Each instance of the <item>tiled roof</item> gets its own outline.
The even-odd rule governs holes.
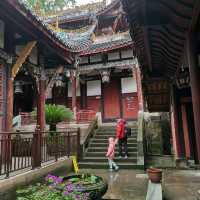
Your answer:
[[[95,29],[97,24],[97,19],[93,24],[86,32],[82,33],[75,33],[57,32],[55,33],[57,37],[61,39],[68,47],[73,52],[80,52],[89,48],[92,43],[91,36],[93,34],[94,30]]]
[[[103,2],[97,3],[91,4],[91,7],[89,3],[88,5],[88,9],[86,6],[86,9],[81,6],[77,7],[74,9],[67,10],[64,12],[55,17],[55,16],[45,19],[45,22],[50,23],[52,23],[56,21],[58,16],[58,18],[59,22],[66,21],[76,20],[81,19],[88,19],[92,16],[94,15],[98,16],[103,14],[103,13],[108,11],[115,6],[119,4],[120,0],[113,0],[111,4],[107,5],[102,1]],[[96,4],[96,9],[95,6],[92,7],[92,5],[94,5]]]
[[[123,37],[119,37],[117,34],[110,38],[109,37],[102,42],[100,41],[92,43],[88,49],[81,52],[80,55],[84,55],[93,54],[97,53],[110,51],[116,49],[125,47],[130,46],[134,43],[133,42],[129,34],[127,35],[126,33],[121,36]]]
[[[12,56],[8,55],[4,50],[0,49],[0,58],[6,61],[12,58]]]
[[[63,32],[57,32],[49,27],[48,23],[44,22],[42,18],[38,16],[25,5],[22,0],[18,0],[22,7],[27,13],[32,15],[43,27],[46,30],[63,45],[69,50],[67,51],[75,52],[79,52],[83,50],[84,49],[88,48],[88,47],[91,43],[92,42],[91,39],[90,39],[93,32],[96,27],[97,23],[97,21],[94,21],[93,25],[84,33],[72,33],[74,34]]]
[[[93,22],[92,24],[85,32],[81,33],[68,33],[64,31],[55,31],[54,29],[50,28],[49,24],[42,19],[42,18],[38,16],[26,6],[23,2],[23,0],[15,0],[15,3],[19,3],[22,14],[26,16],[31,16],[32,19],[37,21],[37,25],[43,32],[47,32],[50,35],[53,42],[56,41],[60,44],[61,48],[62,48],[70,52],[77,53],[81,53],[81,55],[86,54],[97,53],[101,51],[106,51],[110,50],[114,48],[119,48],[132,44],[132,39],[131,41],[130,37],[117,40],[112,39],[105,42],[92,43],[91,37],[98,23],[98,22],[95,16],[90,14],[90,18],[91,18]],[[105,10],[109,10],[112,6],[117,4],[120,0],[116,0],[107,7],[103,9]],[[13,6],[14,4],[13,0],[6,0],[10,2]]]

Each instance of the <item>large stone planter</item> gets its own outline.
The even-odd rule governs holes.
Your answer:
[[[78,192],[84,193],[88,193],[89,195],[89,199],[92,200],[100,200],[106,192],[108,188],[108,184],[100,177],[99,176],[95,176],[96,178],[96,179],[95,183],[91,183],[83,180],[86,180],[82,177],[88,177],[93,176],[95,175],[88,174],[81,174],[79,175],[74,175],[66,177],[62,180],[65,182],[69,181],[70,182],[74,182],[71,180],[78,178],[76,179],[80,179],[77,182],[77,188],[75,183],[74,186],[75,184],[74,190]]]

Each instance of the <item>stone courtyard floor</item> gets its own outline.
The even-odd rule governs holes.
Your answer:
[[[198,170],[168,170],[164,172],[163,187],[164,193],[166,200],[200,200],[200,171]]]
[[[108,190],[106,194],[103,198],[103,200],[145,200],[147,188],[147,177],[144,171],[136,170],[120,170],[117,172],[110,172],[107,170],[99,170],[95,169],[95,170],[91,169],[85,170],[86,169],[82,170],[81,171],[81,172],[92,173],[100,176],[104,178],[108,183]]]
[[[144,171],[140,170],[121,170],[117,172],[110,172],[107,170],[89,169],[85,169],[80,172],[92,173],[98,175],[102,177],[107,181],[109,186],[106,194],[102,200],[145,200],[147,191],[148,181],[147,176]],[[163,177],[163,182],[162,182],[164,198],[166,200],[200,200],[200,193],[197,192],[200,191],[200,170],[164,170]]]

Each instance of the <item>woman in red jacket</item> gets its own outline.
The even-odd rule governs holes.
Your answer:
[[[128,156],[127,141],[127,137],[125,133],[125,122],[126,124],[125,120],[121,119],[120,118],[117,122],[116,137],[118,139],[119,149],[119,156],[122,157],[122,147],[123,147],[125,155],[125,158],[129,157]]]

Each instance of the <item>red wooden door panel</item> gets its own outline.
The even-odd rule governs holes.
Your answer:
[[[123,94],[122,98],[123,112],[123,118],[126,119],[137,119],[138,115],[138,100],[137,93],[131,93],[127,94]]]
[[[120,118],[120,95],[119,82],[117,80],[113,80],[108,83],[104,84],[103,85],[103,106],[104,112],[103,119],[106,120],[110,120],[118,118]]]

